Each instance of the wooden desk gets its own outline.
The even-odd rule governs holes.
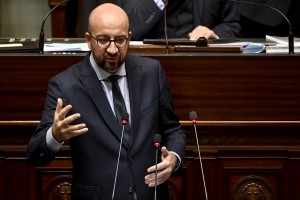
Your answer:
[[[233,54],[176,54],[142,54],[140,55],[160,60],[165,71],[173,94],[176,111],[187,134],[187,148],[183,172],[179,177],[171,177],[170,186],[176,194],[176,199],[192,200],[205,198],[194,131],[189,120],[189,112],[193,110],[198,113],[198,136],[201,149],[203,164],[209,199],[237,199],[237,195],[242,195],[241,188],[253,183],[260,186],[264,189],[264,195],[270,199],[299,199],[300,175],[299,171],[300,163],[300,127],[300,55],[275,55],[257,54],[253,55]],[[55,161],[46,167],[36,169],[26,164],[26,146],[32,133],[40,118],[47,89],[47,83],[51,77],[83,59],[84,55],[49,55],[1,54],[0,60],[0,167],[5,169],[0,171],[0,198],[7,199],[8,195],[12,195],[13,199],[18,199],[22,193],[22,199],[39,199],[41,194],[46,194],[51,181],[60,176],[70,176],[72,168],[67,145],[62,150]],[[41,193],[34,191],[29,187],[25,187],[23,183],[30,183],[31,187],[40,188]]]
[[[199,121],[298,121],[300,117],[300,55],[244,55],[238,54],[234,55],[226,54],[221,55],[209,54],[201,55],[157,54],[143,55],[160,61],[166,73],[173,94],[176,110],[181,120],[189,120],[189,112],[194,110],[198,113]],[[0,120],[40,120],[47,88],[47,84],[50,78],[75,63],[83,59],[84,55],[49,55],[1,54],[0,59],[0,91],[1,95],[0,104]]]

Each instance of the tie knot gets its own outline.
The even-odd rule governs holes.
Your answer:
[[[111,81],[109,82],[112,82],[113,84],[117,83],[117,81],[119,77],[119,75],[112,75],[107,78]]]

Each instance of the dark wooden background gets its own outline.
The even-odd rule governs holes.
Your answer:
[[[300,56],[284,54],[277,55],[259,54],[209,54],[176,53],[167,55],[163,54],[139,54],[160,60],[166,73],[173,94],[176,111],[187,134],[187,144],[183,170],[182,174],[170,178],[169,185],[173,195],[172,199],[192,200],[197,199],[205,199],[202,177],[194,130],[192,125],[189,121],[189,111],[196,111],[198,115],[197,129],[208,195],[208,199],[247,199],[243,195],[244,189],[251,186],[261,189],[261,193],[266,199],[289,200],[300,199],[300,194],[297,190],[300,186],[300,150],[299,146],[300,104]],[[53,195],[58,184],[71,183],[72,167],[69,154],[69,146],[65,145],[52,163],[46,167],[34,168],[27,163],[26,154],[26,149],[29,139],[40,119],[49,79],[56,74],[83,59],[85,54],[67,55],[5,54],[0,54],[0,195],[0,199],[10,200],[21,199],[35,200],[42,199],[56,199]]]

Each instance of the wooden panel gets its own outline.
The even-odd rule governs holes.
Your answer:
[[[299,177],[300,149],[288,151],[273,147],[273,149],[252,150],[247,147],[242,148],[238,147],[223,148],[223,150],[218,150],[219,147],[201,147],[201,154],[208,199],[216,200],[227,199],[237,199],[237,195],[241,194],[244,187],[248,184],[254,183],[260,187],[266,192],[263,194],[272,199],[282,200],[287,199],[291,200],[300,198],[300,194],[296,192],[300,184]],[[52,163],[45,167],[35,168],[29,165],[26,161],[26,147],[6,147],[0,146],[2,150],[6,154],[4,172],[2,178],[5,182],[3,199],[26,199],[30,200],[45,199],[51,199],[52,195],[60,184],[69,185],[64,182],[70,182],[71,178],[72,165],[69,155],[68,148],[64,147],[57,157]],[[205,199],[205,194],[201,170],[198,153],[195,146],[187,150],[184,162],[183,171],[179,176],[171,176],[169,181],[172,185],[174,194],[179,195],[173,199],[180,200],[184,200]],[[16,190],[20,191],[18,193],[14,192]]]
[[[208,195],[209,200],[234,199],[237,192],[241,190],[238,186],[244,186],[254,181],[257,185],[272,189],[273,199],[282,200],[288,199],[293,200],[300,199],[298,189],[300,185],[300,147],[300,114],[300,71],[299,67],[300,55],[266,55],[262,54],[252,55],[214,54],[176,54],[171,55],[159,54],[140,54],[160,60],[165,71],[173,94],[176,111],[187,134],[187,149],[182,172],[179,176],[171,177],[171,181],[176,191],[177,199],[192,200],[205,198],[205,194],[195,136],[194,128],[189,120],[189,112],[194,110],[198,113],[197,132],[199,140]],[[68,146],[64,145],[57,157],[52,163],[43,168],[34,168],[27,163],[26,156],[26,146],[41,116],[48,82],[51,77],[83,59],[85,54],[68,55],[0,54],[0,61],[0,199],[19,199],[32,200],[45,199],[50,184],[56,177],[70,175],[72,168]]]
[[[84,57],[78,56],[73,56],[67,60],[63,57],[58,57],[57,61],[55,56],[41,56],[36,55],[34,56],[15,56],[1,57],[0,61],[1,71],[0,85],[1,85],[0,91],[1,95],[0,100],[1,107],[0,108],[0,120],[39,120],[41,117],[41,112],[43,108],[45,98],[47,90],[47,85],[50,78],[59,72],[65,69],[69,66],[81,60]]]
[[[176,112],[181,120],[188,120],[190,111],[195,110],[198,114],[199,120],[204,121],[299,121],[300,110],[300,69],[298,65],[300,56],[287,55],[281,56],[270,55],[266,56],[256,55],[247,56],[221,55],[163,55],[148,56],[160,60],[165,70],[173,94]],[[49,79],[56,74],[83,59],[83,55],[72,56],[64,55],[36,55],[32,56],[26,55],[0,55],[0,83],[1,87],[0,108],[0,120],[38,120],[40,119]]]
[[[186,120],[190,111],[195,110],[198,114],[199,120],[208,121],[226,121],[247,120],[268,121],[272,120],[277,121],[299,120],[300,84],[299,75],[300,71],[298,63],[300,57],[296,56],[229,56],[174,56],[171,60],[167,57],[153,57],[160,60],[166,72],[173,93],[176,110],[181,120]]]
[[[245,195],[245,191],[240,190],[248,184],[254,183],[262,187],[266,199],[287,199],[289,195],[288,190],[289,187],[288,182],[289,177],[288,168],[288,157],[287,152],[283,151],[264,152],[262,151],[241,151],[237,152],[219,152],[218,179],[218,187],[220,192],[218,195],[217,199],[237,199],[236,195]],[[233,193],[235,188],[238,187],[236,193]],[[250,179],[243,182],[240,181],[243,179]]]
[[[51,22],[52,34],[52,38],[64,38],[66,35],[66,4],[62,4],[54,10],[51,14]],[[63,1],[49,0],[48,1],[49,5],[51,9],[52,9],[57,5]]]
[[[28,170],[27,160],[26,159],[22,159],[22,160],[17,158],[11,159],[8,158],[5,163],[5,176],[4,174],[5,180],[4,190],[5,192],[5,200],[11,200],[20,199],[33,199],[35,198],[31,198],[31,196],[29,188],[25,187],[26,184],[27,186],[31,177],[29,176],[31,175]]]
[[[300,157],[297,151],[290,151],[291,157],[289,163],[289,187],[290,185],[289,192],[290,190],[288,199],[293,200],[297,200],[299,194],[300,178]]]
[[[5,171],[4,173],[5,169],[5,162],[4,151],[0,150],[0,199],[4,199],[4,185],[5,177],[4,179]]]

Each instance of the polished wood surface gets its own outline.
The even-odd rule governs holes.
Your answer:
[[[196,55],[158,54],[156,55],[143,55],[160,61],[166,73],[173,94],[176,112],[181,120],[189,120],[189,112],[195,110],[198,114],[198,121],[300,121],[300,71],[299,64],[300,56],[296,55],[217,55],[210,54],[206,55]],[[40,118],[49,79],[56,74],[83,59],[84,55],[0,55],[1,72],[0,77],[1,93],[0,106],[0,120],[39,120]]]
[[[139,49],[132,49],[132,53],[156,59],[160,61],[166,73],[174,98],[175,109],[187,136],[186,154],[183,166],[183,171],[179,176],[171,177],[168,182],[173,195],[173,199],[192,200],[197,199],[205,199],[204,190],[193,124],[189,121],[189,112],[193,110],[199,115],[196,129],[201,151],[201,157],[208,195],[208,199],[216,200],[231,199],[245,199],[244,193],[247,187],[262,188],[264,199],[291,200],[300,199],[298,189],[300,185],[300,134],[300,95],[300,72],[299,67],[300,55],[280,54],[276,55],[258,54],[198,54],[192,53],[154,54],[152,49],[145,53]],[[57,185],[71,182],[72,166],[69,153],[69,147],[67,142],[55,159],[50,165],[35,169],[26,162],[26,149],[29,140],[40,119],[47,89],[47,83],[51,77],[83,59],[85,54],[66,55],[6,54],[0,54],[0,199],[49,199]]]
[[[51,14],[51,19],[52,37],[55,38],[62,38],[66,36],[66,2],[55,9]],[[48,2],[50,9],[52,9],[56,6],[62,2],[63,1],[53,0],[48,0]]]

